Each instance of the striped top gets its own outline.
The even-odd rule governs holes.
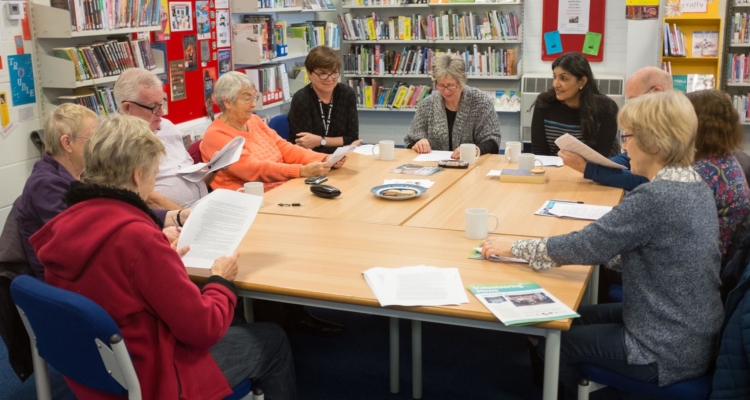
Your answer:
[[[580,109],[570,108],[562,102],[554,100],[550,104],[543,106],[535,106],[534,109],[531,129],[532,137],[532,152],[537,155],[557,155],[559,149],[554,142],[557,138],[567,133],[577,138],[604,156],[609,157],[619,154],[620,148],[617,138],[617,124],[616,120],[618,109],[617,104],[607,96],[602,95],[597,101],[599,108],[596,120],[599,128],[592,140],[584,140],[581,125]]]

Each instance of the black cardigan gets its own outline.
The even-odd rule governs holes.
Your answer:
[[[325,135],[325,128],[321,114],[317,95],[313,89],[311,84],[296,92],[293,97],[288,116],[290,132],[288,141],[295,144],[296,134],[306,132],[324,137],[343,137],[345,146],[359,139],[359,128],[356,95],[350,87],[343,83],[337,83],[333,93],[333,107],[328,135]],[[312,149],[317,152],[332,154],[337,147],[320,146]],[[329,110],[325,107],[323,108],[327,116]]]

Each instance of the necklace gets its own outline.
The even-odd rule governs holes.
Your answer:
[[[220,117],[224,123],[237,130],[245,132],[248,132],[248,129],[246,124],[243,124],[240,126],[235,125],[231,122],[230,122],[228,118],[224,118]]]

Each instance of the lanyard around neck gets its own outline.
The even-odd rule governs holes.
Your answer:
[[[323,102],[319,99],[318,98],[321,114],[321,118],[322,118],[325,130],[325,136],[327,137],[329,130],[333,105],[333,101],[331,100],[329,104],[329,108],[327,120],[326,118],[323,109]]]

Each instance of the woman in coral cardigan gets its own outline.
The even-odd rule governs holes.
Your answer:
[[[293,178],[327,175],[331,168],[339,168],[344,164],[346,157],[333,166],[326,162],[328,155],[319,153],[291,144],[279,136],[252,112],[261,95],[246,74],[232,71],[224,74],[217,80],[214,91],[216,102],[223,114],[209,126],[200,147],[203,160],[207,161],[230,141],[239,135],[245,138],[245,144],[239,161],[233,164],[227,169],[219,172],[211,187],[235,190],[243,186],[245,182],[256,181],[263,182],[265,191],[270,190]]]

